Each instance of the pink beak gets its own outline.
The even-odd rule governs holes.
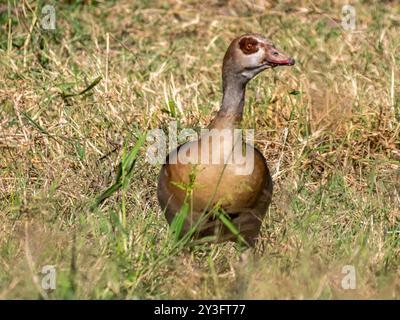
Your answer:
[[[291,66],[295,64],[295,60],[292,58],[291,58],[284,60],[280,60],[268,59],[267,61],[272,64],[279,65],[287,65]]]

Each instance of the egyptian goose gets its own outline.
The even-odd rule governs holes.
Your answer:
[[[261,224],[271,200],[273,187],[270,173],[263,155],[251,145],[242,142],[242,138],[235,140],[236,134],[229,134],[240,128],[243,112],[246,84],[261,71],[278,66],[294,65],[295,60],[276,48],[270,41],[260,34],[245,34],[233,40],[224,56],[222,69],[223,91],[222,106],[209,126],[210,131],[200,136],[199,140],[186,142],[170,153],[161,169],[158,182],[158,199],[161,207],[165,212],[166,219],[170,225],[185,203],[188,210],[180,237],[195,227],[194,238],[217,242],[236,241],[240,231],[240,238],[250,246],[254,246],[260,231]],[[231,157],[235,145],[246,148],[245,160],[237,164]],[[226,222],[227,218],[236,227],[232,230]],[[223,212],[224,220],[215,212]],[[221,131],[228,135],[221,138]],[[215,132],[220,139],[214,139]],[[243,171],[243,166],[249,167]]]

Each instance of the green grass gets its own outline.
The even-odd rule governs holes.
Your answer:
[[[241,1],[213,1],[204,6],[196,2],[126,1],[56,1],[56,31],[46,31],[40,27],[42,1],[9,1],[0,3],[0,217],[0,298],[99,299],[164,298],[295,298],[299,299],[400,298],[400,153],[399,36],[400,10],[394,2],[362,1],[356,3],[357,24],[354,33],[340,27],[341,1],[310,2],[306,1],[279,2]],[[281,48],[296,58],[296,66],[265,71],[248,85],[243,127],[255,128],[256,145],[267,159],[274,181],[273,202],[266,216],[254,255],[243,261],[240,250],[232,243],[213,245],[178,242],[168,226],[156,198],[157,177],[160,167],[145,162],[145,133],[154,128],[167,129],[170,121],[177,121],[178,129],[206,127],[219,107],[221,96],[220,68],[225,50],[235,36],[249,31],[267,34]],[[46,293],[40,286],[41,270],[44,265],[55,265],[57,272],[57,289]],[[352,264],[356,270],[356,290],[345,290],[341,287],[342,267]]]

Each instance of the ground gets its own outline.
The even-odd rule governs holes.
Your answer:
[[[348,1],[198,1],[2,1],[0,8],[0,298],[96,299],[173,298],[267,298],[296,299],[400,298],[400,95],[399,91],[400,61],[400,8],[395,1],[354,1],[355,29],[341,24],[342,8]],[[177,246],[155,197],[159,166],[146,161],[147,141],[141,146],[141,134],[157,128],[165,129],[175,120],[179,128],[205,128],[219,107],[221,99],[221,64],[225,50],[234,37],[247,32],[261,32],[296,60],[296,66],[265,71],[248,85],[243,127],[255,129],[255,144],[267,159],[274,181],[273,201],[263,224],[261,236],[253,254],[242,254],[233,243]],[[45,266],[55,266],[55,289],[46,287],[46,273]],[[55,4],[55,29],[51,29],[48,7],[42,12],[44,4]],[[96,200],[110,185],[114,187],[97,207]]]

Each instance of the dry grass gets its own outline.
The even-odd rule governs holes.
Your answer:
[[[399,298],[400,294],[400,171],[400,151],[399,38],[400,10],[394,1],[363,1],[356,4],[357,26],[353,33],[340,27],[341,6],[347,1],[211,1],[206,5],[191,1],[107,1],[56,1],[57,30],[47,32],[40,27],[41,16],[38,1],[10,1],[0,5],[0,219],[0,298],[316,298]],[[206,126],[218,108],[221,98],[220,67],[224,51],[232,38],[247,31],[266,33],[281,48],[296,58],[296,66],[268,71],[254,79],[248,87],[244,126],[256,128],[256,144],[267,158],[275,183],[273,203],[267,215],[255,258],[245,263],[239,261],[239,253],[232,244],[201,246],[188,250],[173,251],[167,225],[156,200],[156,179],[159,168],[144,162],[144,148],[136,164],[130,187],[108,199],[99,209],[92,212],[87,208],[96,196],[112,183],[126,142],[133,147],[138,133],[153,128],[167,128],[169,121],[177,120],[180,128],[200,128]],[[57,267],[57,289],[46,293],[40,287],[41,267],[49,264]],[[343,265],[355,265],[358,285],[355,290],[343,290],[341,284]],[[102,80],[84,94],[68,97],[62,95],[82,91],[100,75]],[[167,111],[172,104],[177,112]]]

